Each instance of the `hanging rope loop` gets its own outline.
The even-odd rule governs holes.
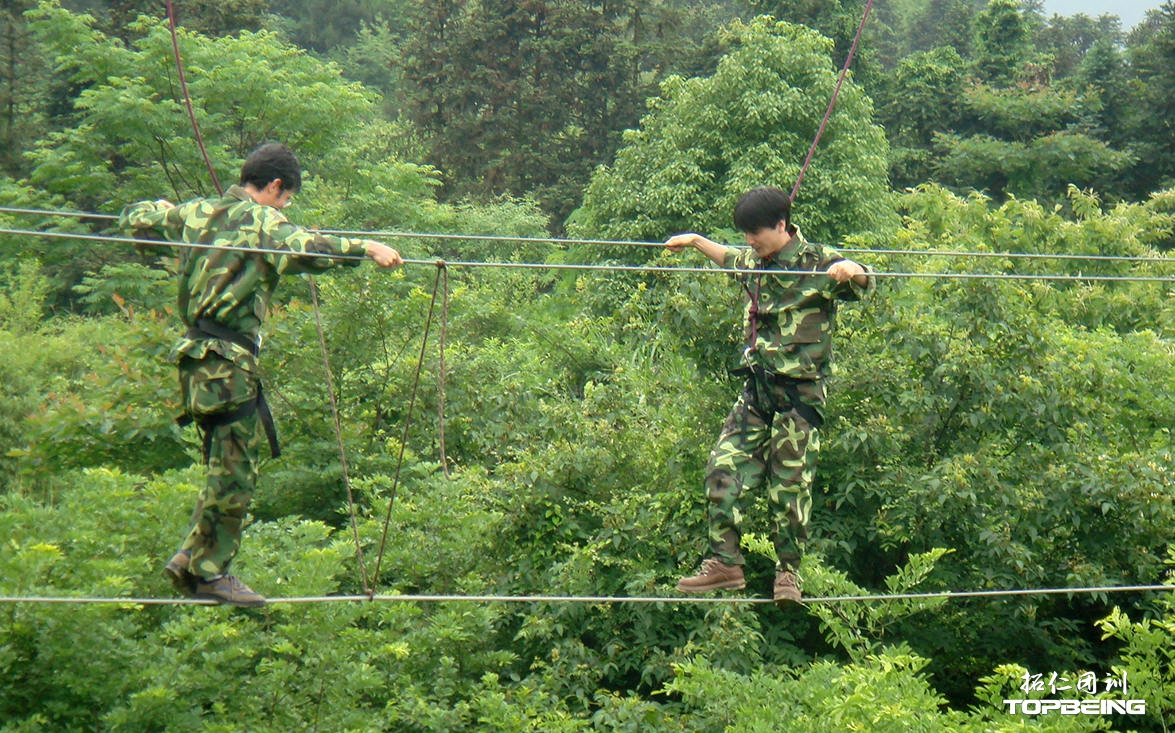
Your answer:
[[[392,512],[399,486],[409,432],[417,399],[419,385],[430,332],[442,279],[447,283],[447,268],[442,261],[436,261],[437,271],[423,333],[419,355],[414,372],[413,383],[407,410],[403,423],[403,427],[389,500],[372,581],[373,588],[377,584],[389,532]]]
[[[342,429],[332,371],[330,365],[324,327],[320,311],[317,285],[314,277],[310,275],[309,280],[312,306],[323,365],[337,448],[339,455],[342,478],[348,503],[349,523],[355,543],[357,564],[359,569],[361,582],[365,593],[373,594],[374,590],[369,582],[362,551],[362,547],[357,522],[357,515],[353,492],[349,476],[347,457],[342,434]]]
[[[445,435],[445,379],[446,375],[445,358],[449,305],[449,275],[447,265],[443,259],[437,259],[438,272],[442,277],[442,303],[438,355],[438,453],[443,472],[446,478],[451,478],[449,470],[449,463],[446,452]]]

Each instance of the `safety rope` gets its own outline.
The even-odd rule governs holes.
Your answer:
[[[624,604],[772,604],[774,599],[765,597],[695,596],[596,596],[552,595],[364,594],[267,598],[267,605],[341,602],[465,603],[510,603],[533,604],[549,603],[609,605]],[[1175,585],[1132,585],[1120,586],[959,591],[938,591],[911,593],[847,595],[803,598],[802,604],[871,603],[912,600],[945,600],[1060,595],[1091,595],[1116,593],[1175,592]],[[84,597],[55,596],[0,596],[0,603],[61,604],[194,605],[218,605],[216,601],[187,598]]]
[[[629,240],[590,239],[424,232],[388,230],[352,230],[323,228],[316,230],[323,234],[338,236],[383,239],[416,239],[511,244],[546,244],[562,246],[582,246],[639,247],[664,249],[664,242]],[[1175,264],[1175,258],[1158,255],[1116,255],[1061,253],[1034,253],[998,251],[928,250],[911,250],[888,248],[835,247],[840,253],[925,257],[1018,259],[1035,260],[1061,260],[1103,262],[1121,262]],[[113,215],[82,212],[59,211],[0,206],[0,213],[114,221],[119,217]],[[736,244],[731,246],[741,248],[745,246]]]
[[[1175,282],[1175,276],[997,273],[873,271],[869,273],[871,277],[892,278],[968,279],[1088,282]],[[645,265],[510,262],[458,261],[446,260],[447,267],[558,270],[646,273],[741,273],[745,274],[746,270],[714,267],[692,267]],[[242,249],[249,252],[341,260],[356,260],[357,256],[313,253],[299,253],[279,249],[249,248],[160,240],[145,240],[126,237],[0,228],[0,234],[7,234],[39,237],[113,242],[164,247]],[[811,271],[771,270],[770,274],[778,276],[812,276]],[[402,261],[407,265],[436,265],[439,260],[411,259],[407,258]],[[1175,263],[1171,258],[1162,263]]]
[[[429,308],[427,313],[420,351],[414,374],[414,378],[407,410],[403,423],[403,429],[385,518],[371,585],[368,591],[374,595],[374,589],[378,582],[380,570],[390,527],[392,512],[399,486],[409,431],[417,399],[420,377],[423,367],[426,350],[442,278],[446,273],[446,263],[442,261],[434,261],[437,271]]]
[[[443,261],[438,261],[438,266],[443,274],[442,291],[442,310],[439,339],[438,356],[438,444],[439,458],[444,476],[450,479],[450,474],[445,442],[445,379],[446,375],[445,354],[449,313],[449,277],[448,270]]]
[[[356,507],[349,475],[345,448],[342,437],[342,429],[332,371],[330,367],[324,328],[318,303],[318,292],[316,282],[310,278],[310,291],[318,340],[324,365],[324,372],[338,451],[340,458],[341,472],[349,509],[349,522],[355,543],[356,555],[362,586],[367,593],[371,590],[361,547],[361,540],[358,527]]]
[[[213,184],[218,193],[224,193],[209,156],[196,118],[187,83],[178,42],[177,28],[172,0],[166,0],[166,6],[175,62],[184,102],[188,113],[198,147],[202,155]]]
[[[798,177],[788,198],[794,202],[802,181],[825,130],[859,44],[863,30],[873,4],[873,0],[867,0],[866,6],[851,46],[835,86],[825,113],[805,159],[801,167]]]

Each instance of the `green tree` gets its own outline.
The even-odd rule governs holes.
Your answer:
[[[831,566],[851,568],[854,579],[870,586],[906,554],[943,546],[955,550],[938,563],[935,576],[947,587],[1049,587],[1149,583],[1160,577],[1169,540],[1161,529],[1173,511],[1170,473],[1163,471],[1173,444],[1169,426],[1175,404],[1165,393],[1163,372],[1170,358],[1162,288],[1153,283],[1036,286],[1026,281],[914,279],[892,284],[886,297],[862,313],[871,323],[843,339],[838,387],[845,422],[830,424],[819,478],[828,491],[812,515],[835,552],[826,551]],[[1106,252],[1151,256],[1172,219],[1141,205],[1102,208],[1095,198],[1070,190],[1078,221],[1066,222],[1061,211],[1014,199],[994,208],[981,196],[959,199],[935,187],[924,187],[903,198],[908,227],[895,237],[900,247],[1080,254]],[[1030,666],[1077,667],[1085,656],[1106,654],[1079,633],[1107,612],[1104,598],[1052,598],[998,607],[950,606],[932,626],[905,625],[902,637],[916,649],[952,649],[931,663],[941,690],[953,699],[968,694],[977,678],[998,664],[1014,661]],[[1152,275],[1170,266],[1119,262],[1082,266],[1087,273]],[[982,270],[1041,274],[1063,269],[1055,262],[989,261]],[[962,271],[963,263],[943,259],[903,258],[888,266],[930,271]],[[1097,385],[1106,398],[1091,397],[1089,385]]]
[[[417,31],[409,34],[404,54],[406,78],[411,80],[409,115],[430,141],[430,158],[446,173],[447,197],[472,196],[483,200],[503,194],[532,195],[560,222],[576,204],[578,193],[594,163],[614,150],[618,130],[635,118],[634,50],[618,38],[616,12],[611,5],[550,0],[523,4],[513,0],[491,0],[466,6],[444,3],[421,5],[417,11]]]
[[[265,31],[215,39],[181,30],[180,41],[195,112],[221,186],[235,182],[242,160],[258,143],[278,138],[296,149],[306,172],[303,193],[293,211],[309,212],[303,222],[381,228],[427,220],[436,182],[433,169],[404,162],[397,154],[403,131],[379,120],[376,95],[354,82],[344,81],[337,67],[317,60]],[[215,193],[176,85],[170,37],[165,21],[146,21],[139,39],[129,46],[94,29],[94,20],[47,3],[30,15],[39,40],[69,83],[81,91],[72,100],[68,126],[43,136],[26,155],[32,167],[26,186],[0,193],[6,200],[28,199],[31,187],[48,208],[117,212],[126,202],[164,197],[176,201]],[[90,272],[137,257],[128,250],[111,258],[111,250],[60,244],[41,260],[52,267],[63,304],[70,305],[66,291]],[[51,249],[43,242],[20,241],[16,251]],[[79,227],[75,221],[57,226]]]
[[[762,13],[778,20],[804,26],[817,31],[834,42],[831,54],[838,66],[844,63],[862,20],[865,4],[856,0],[805,0],[801,2],[774,0],[743,0],[742,4],[746,6],[745,19]],[[864,41],[859,46],[853,64],[857,82],[867,86],[876,74],[874,67],[875,46],[873,39],[888,35],[889,30],[885,25],[884,15],[870,15],[871,21],[866,24],[863,35]]]
[[[1096,137],[1091,129],[1101,109],[1100,98],[1089,90],[1079,93],[1052,86],[996,88],[976,84],[968,89],[961,101],[965,117],[959,126],[971,134],[938,133],[934,141],[938,156],[934,164],[934,180],[962,189],[970,188],[984,191],[998,201],[1010,194],[1023,198],[1049,198],[1069,184],[1106,191],[1118,190],[1121,176],[1134,160],[1129,153],[1114,149]]]
[[[1129,42],[1128,53],[1131,68],[1137,81],[1138,94],[1131,104],[1131,115],[1127,128],[1138,152],[1138,163],[1134,171],[1134,192],[1139,196],[1169,186],[1175,178],[1175,135],[1173,117],[1175,106],[1175,3],[1168,0],[1149,16],[1147,23],[1136,29]]]
[[[1114,644],[1099,644],[1089,630],[1108,613],[1108,598],[1054,595],[985,601],[899,601],[819,610],[665,604],[280,603],[257,613],[182,607],[151,610],[19,605],[0,613],[0,658],[8,675],[0,693],[0,712],[20,725],[190,728],[212,723],[223,682],[199,677],[211,659],[247,696],[234,712],[237,724],[262,731],[304,727],[478,730],[488,725],[643,730],[770,725],[762,699],[804,727],[869,725],[883,706],[896,729],[997,730],[1009,723],[999,703],[1018,683],[1011,667],[1063,672],[1116,663]],[[705,519],[700,466],[730,394],[716,354],[732,347],[739,293],[722,274],[662,273],[645,278],[515,270],[454,272],[447,377],[450,478],[441,475],[435,444],[436,391],[423,390],[395,500],[389,494],[432,277],[410,267],[398,273],[364,272],[323,285],[324,318],[339,390],[363,551],[369,561],[390,518],[379,589],[407,593],[672,596],[672,581],[696,556]],[[1173,514],[1171,481],[1170,302],[1155,283],[1087,284],[926,279],[887,279],[871,306],[842,313],[838,382],[821,466],[807,593],[824,596],[921,589],[996,589],[1148,582],[1162,572]],[[129,430],[168,424],[166,412],[128,419],[125,406],[158,405],[163,378],[144,369],[148,342],[164,349],[158,315],[136,311],[49,324],[57,339],[35,330],[43,284],[23,273],[4,285],[19,305],[0,312],[8,382],[20,388],[0,404],[15,419],[2,434],[26,451],[9,455],[6,476],[26,479],[0,498],[0,595],[162,594],[161,549],[182,529],[198,470],[162,471],[162,450]],[[323,523],[284,515],[314,511],[336,525],[348,524],[315,352],[313,318],[300,294],[274,314],[270,339],[290,455],[270,467],[241,571],[270,596],[363,592],[354,542]],[[889,234],[895,246],[1143,256],[1172,229],[1169,194],[1150,205],[1103,207],[1092,197],[1073,190],[1072,215],[1029,202],[991,203],[929,187],[901,196],[905,225]],[[493,211],[438,209],[437,216],[484,230],[533,234],[542,224],[525,204]],[[880,271],[962,271],[955,257],[869,257]],[[747,536],[751,587],[765,589],[774,573],[767,538]],[[1089,274],[1170,273],[1163,263],[1094,262]],[[989,272],[1044,274],[1054,264],[989,258]],[[1077,729],[1060,716],[1007,728]],[[489,243],[449,243],[453,253],[488,253]],[[535,242],[516,254],[531,263],[545,250]],[[1132,617],[1147,606],[1122,594],[1123,610]],[[440,370],[429,350],[424,385]],[[1148,645],[1137,664],[1162,663]]]
[[[340,48],[352,45],[363,28],[381,25],[387,25],[398,30],[403,28],[411,4],[402,0],[324,0],[312,2],[287,0],[269,0],[270,10],[283,18],[291,40],[299,46],[326,55]]]
[[[1053,58],[1052,74],[1055,79],[1064,80],[1078,73],[1087,55],[1097,46],[1113,49],[1119,47],[1124,39],[1120,22],[1115,15],[1103,15],[1095,19],[1079,13],[1072,16],[1053,15],[1034,35],[1034,45],[1040,52]]]
[[[935,131],[931,154],[924,147],[914,160],[930,162],[931,180],[961,189],[982,190],[999,202],[1009,195],[1025,198],[1054,198],[1070,184],[1121,195],[1123,177],[1134,162],[1133,147],[1117,149],[1103,139],[1104,105],[1121,98],[1101,93],[1111,78],[1092,85],[1075,80],[1052,84],[1053,58],[1036,52],[1030,30],[1033,16],[1010,2],[994,1],[976,20],[977,45],[973,65],[977,78],[961,94],[955,126]],[[1106,69],[1104,60],[1098,70]]]
[[[242,30],[256,31],[261,29],[269,4],[269,0],[173,0],[176,22],[191,31],[211,36],[226,36]],[[165,3],[152,0],[106,0],[86,10],[94,14],[97,21],[96,27],[104,33],[131,41],[142,31],[135,22],[141,16],[158,19],[168,17]],[[74,10],[80,3],[76,0],[66,0],[61,5]]]
[[[1130,151],[1133,147],[1127,127],[1130,113],[1132,93],[1130,89],[1128,71],[1123,53],[1118,47],[1107,40],[1097,40],[1083,57],[1080,65],[1067,81],[1067,85],[1079,89],[1086,88],[1097,103],[1095,110],[1088,118],[1100,137],[1118,149]]]
[[[1154,600],[1154,607],[1135,621],[1117,605],[1099,624],[1105,639],[1112,638],[1124,644],[1120,662],[1113,667],[1113,674],[1125,680],[1130,698],[1146,700],[1146,719],[1153,730],[1169,730],[1175,723],[1175,668],[1172,650],[1168,641],[1175,632],[1175,605],[1172,601],[1173,590],[1167,590]],[[1168,556],[1168,566],[1175,566],[1175,550]]]
[[[923,12],[914,17],[911,29],[911,51],[930,50],[939,46],[948,46],[957,50],[962,57],[969,58],[974,44],[971,29],[975,16],[984,5],[973,0],[930,0],[926,4]]]
[[[379,91],[383,97],[384,115],[390,119],[400,119],[402,106],[407,93],[402,52],[403,32],[392,22],[381,19],[368,23],[363,23],[357,32],[353,43],[333,50],[332,57],[336,58],[345,75],[362,83],[366,86]],[[423,149],[418,159],[424,159]]]
[[[992,0],[975,19],[974,64],[975,72],[982,81],[997,87],[1007,86],[1014,81],[1032,57],[1034,49],[1028,22],[1015,0]]]
[[[785,609],[768,604],[403,602],[273,604],[264,610],[11,603],[0,608],[0,725],[12,729],[188,730],[224,726],[224,685],[238,690],[231,724],[248,730],[775,730],[783,713],[796,730],[1103,730],[1122,721],[1083,716],[1010,717],[1002,708],[1027,672],[1125,669],[1155,707],[1138,727],[1170,724],[1169,608],[1155,599],[1126,593],[904,600]],[[287,454],[267,468],[240,571],[270,597],[365,593],[359,562],[383,550],[378,591],[476,595],[667,596],[704,544],[702,465],[732,390],[722,366],[737,346],[741,291],[722,273],[593,273],[451,266],[444,397],[448,455],[439,451],[440,370],[436,327],[423,343],[436,266],[410,265],[393,273],[364,270],[323,283],[318,293],[354,491],[359,548],[352,539],[308,289],[295,281],[275,308],[266,341]],[[800,197],[803,227],[848,248],[882,243],[917,255],[858,255],[886,276],[872,301],[843,312],[804,583],[809,596],[1155,583],[1169,570],[1175,399],[1168,388],[1175,307],[1164,283],[946,278],[936,274],[1172,275],[1170,263],[1154,260],[1175,229],[1175,190],[1138,204],[1108,204],[1072,185],[1062,205],[954,193],[930,184],[892,197],[885,192],[885,142],[859,86],[848,85]],[[54,280],[70,261],[18,238],[4,239],[0,260],[0,596],[165,594],[158,568],[183,527],[200,477],[195,436],[173,428],[162,279],[118,258],[78,277],[77,316],[53,307]],[[808,30],[762,20],[734,26],[718,46],[731,51],[711,75],[671,80],[614,165],[598,172],[579,222],[587,234],[660,239],[678,227],[724,229],[733,197],[752,184],[791,185],[836,80],[827,40]],[[546,218],[525,198],[485,205],[436,203],[437,174],[401,154],[412,129],[376,120],[378,102],[330,70],[260,33],[233,41],[184,35],[197,81],[207,74],[227,86],[256,57],[297,71],[324,100],[324,117],[275,100],[306,132],[309,175],[291,218],[335,225],[536,236]],[[94,199],[92,170],[120,196],[159,194],[161,159],[135,148],[115,167],[103,156],[131,143],[116,128],[140,119],[180,141],[184,114],[151,85],[171,67],[163,38],[126,48],[46,8],[55,57],[87,90],[57,136],[37,149],[46,176],[0,183],[2,200],[61,209]],[[965,134],[984,109],[1004,142],[1030,145],[1098,110],[1068,86],[1027,101],[989,84],[974,92]],[[554,263],[617,255],[617,250],[405,237],[401,248],[412,256]],[[1136,256],[1150,261],[975,259],[929,254],[933,250]],[[749,595],[766,591],[774,572],[768,538],[747,533]],[[911,62],[910,78],[937,89],[956,63],[945,52]],[[235,132],[213,123],[208,133],[232,173]],[[414,420],[404,426],[420,348],[426,354]],[[72,258],[88,265],[118,249],[88,245]],[[922,140],[935,125],[927,113],[901,139]],[[172,175],[196,179],[202,163],[191,154]]]
[[[0,152],[0,170],[14,176],[24,169],[19,155],[41,131],[46,103],[44,86],[49,74],[38,53],[22,13],[32,6],[31,2],[7,2],[0,10]]]
[[[832,93],[838,73],[828,57],[829,42],[818,34],[793,25],[758,19],[747,25],[736,23],[727,30],[732,49],[711,77],[689,79],[673,78],[663,84],[661,97],[653,101],[640,129],[629,132],[613,163],[598,170],[586,192],[584,206],[573,217],[575,231],[594,237],[659,240],[674,232],[695,229],[712,232],[731,229],[729,214],[737,197],[749,188],[770,183],[789,190],[796,179]],[[894,223],[885,187],[886,141],[880,128],[872,124],[871,103],[850,81],[845,85],[797,200],[796,215],[810,237],[833,241],[852,232],[883,229]]]
[[[931,154],[935,134],[957,128],[964,118],[963,102],[966,90],[966,63],[953,48],[943,46],[930,51],[914,53],[903,59],[892,73],[887,75],[878,92],[878,120],[883,124],[891,146],[890,178],[893,185],[899,188],[916,185],[930,179],[933,160]]]
[[[84,209],[166,194],[180,200],[213,192],[175,81],[170,35],[165,22],[154,21],[143,27],[144,35],[129,48],[96,30],[90,19],[47,4],[35,13],[35,31],[71,83],[86,90],[75,99],[75,126],[42,139],[30,154],[35,167],[29,180],[51,192],[86,192],[74,202]],[[263,32],[216,39],[181,32],[181,47],[197,116],[220,181],[233,181],[240,162],[253,147],[271,138],[286,141],[311,163],[338,146],[340,119],[352,126],[374,120],[373,97],[358,85],[341,80],[337,68],[323,64]],[[306,104],[306,89],[314,89],[315,105]]]

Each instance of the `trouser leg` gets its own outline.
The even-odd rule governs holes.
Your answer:
[[[199,422],[203,421],[207,447],[205,484],[198,496],[188,533],[181,548],[191,553],[189,569],[192,573],[207,578],[226,572],[240,545],[242,532],[257,480],[257,462],[260,439],[256,412],[242,416],[231,422],[217,423],[215,419],[257,399],[257,381],[253,375],[236,367],[233,363],[212,354],[202,360],[181,360],[179,372],[186,412]]]
[[[205,578],[226,572],[240,545],[242,533],[257,480],[257,455],[260,442],[257,417],[251,416],[237,422],[212,428],[205,486],[198,496],[190,530],[182,548],[191,551],[191,571]]]
[[[771,434],[771,413],[763,410],[753,379],[749,379],[725,422],[719,440],[711,453],[706,469],[705,485],[709,502],[709,536],[712,554],[726,563],[740,565],[745,563],[740,547],[742,512],[741,496],[746,489],[753,489],[761,484],[767,472],[766,453]]]
[[[812,506],[811,490],[819,451],[819,432],[793,410],[777,416],[771,442],[767,496],[771,514],[771,537],[781,568],[797,569],[808,538],[807,530]]]

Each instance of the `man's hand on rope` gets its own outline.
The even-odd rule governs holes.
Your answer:
[[[860,285],[865,286],[868,281],[868,277],[863,267],[857,263],[850,260],[839,260],[833,264],[828,268],[827,273],[833,280],[839,283],[844,283],[853,278]]]
[[[397,267],[403,264],[403,259],[397,250],[382,243],[372,240],[364,240],[368,255],[379,267]]]

